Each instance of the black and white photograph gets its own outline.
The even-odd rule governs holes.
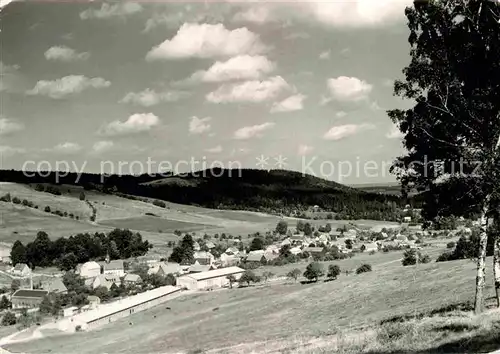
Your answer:
[[[0,0],[0,354],[443,354],[500,353],[500,0]]]

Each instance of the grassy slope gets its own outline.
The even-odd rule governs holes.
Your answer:
[[[473,299],[475,264],[470,261],[456,261],[447,263],[420,265],[418,270],[414,267],[402,267],[397,263],[373,268],[373,272],[360,275],[341,276],[337,281],[309,285],[285,284],[265,285],[261,287],[227,290],[191,295],[172,300],[168,305],[172,310],[167,310],[162,306],[133,316],[93,332],[42,339],[27,343],[11,345],[6,348],[15,352],[44,353],[52,352],[57,353],[70,352],[76,345],[81,349],[80,353],[143,353],[216,348],[231,347],[245,342],[250,349],[262,341],[273,341],[283,338],[293,342],[298,337],[310,339],[315,336],[328,336],[344,332],[369,328],[390,317],[426,311]],[[492,286],[488,283],[486,294],[493,295]]]

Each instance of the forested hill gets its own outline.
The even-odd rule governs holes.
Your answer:
[[[160,199],[177,203],[197,205],[213,208],[254,210],[286,215],[292,215],[303,212],[313,205],[317,205],[326,211],[338,213],[337,218],[364,218],[390,220],[397,218],[402,205],[406,203],[399,196],[365,192],[330,181],[292,171],[274,170],[269,171],[248,169],[238,170],[230,170],[212,169],[183,175],[169,176],[103,176],[96,174],[83,174],[77,182],[76,173],[60,179],[59,184],[81,185],[87,189],[95,189],[108,193],[119,193]],[[55,172],[45,179],[40,176],[29,178],[19,171],[0,171],[0,180],[22,183],[55,183]]]

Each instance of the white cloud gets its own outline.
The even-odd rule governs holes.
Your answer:
[[[223,151],[223,149],[221,145],[218,145],[218,146],[211,148],[206,149],[205,151],[211,153],[219,153]]]
[[[17,65],[7,65],[0,61],[0,92],[10,90],[14,84],[16,80],[17,73],[20,67]]]
[[[233,22],[245,22],[261,24],[267,23],[276,20],[276,18],[268,5],[258,5],[256,6],[250,6],[236,13],[233,18]]]
[[[75,94],[80,93],[85,90],[92,88],[96,89],[109,87],[112,83],[100,77],[94,78],[90,78],[80,75],[72,75],[51,81],[43,80],[38,81],[33,89],[29,90],[26,94],[35,95],[42,95],[50,97],[54,99],[60,99]]]
[[[331,52],[329,51],[325,51],[321,53],[320,52],[319,59],[324,60],[330,59]]]
[[[80,17],[82,20],[93,19],[106,19],[114,17],[121,17],[134,14],[142,11],[143,9],[141,5],[137,3],[131,2],[119,2],[111,5],[107,3],[103,3],[99,9],[88,9],[80,13]]]
[[[261,137],[263,132],[274,127],[275,123],[269,122],[267,122],[259,125],[249,126],[243,127],[234,132],[234,138],[240,140],[244,140],[256,137]]]
[[[367,98],[369,94],[372,90],[373,86],[364,81],[354,77],[341,76],[336,78],[331,78],[327,80],[327,85],[333,98],[342,101],[358,101]]]
[[[17,154],[21,154],[26,152],[26,149],[22,148],[12,147],[10,146],[0,145],[0,156],[9,156]]]
[[[227,57],[245,54],[253,55],[262,53],[267,50],[266,46],[262,43],[258,35],[250,31],[245,27],[232,30],[226,29],[223,24],[197,24],[185,23],[180,28],[174,37],[153,48],[147,54],[145,59],[149,60],[195,58],[204,58]]]
[[[386,135],[387,138],[392,139],[400,139],[404,137],[404,134],[400,131],[399,127],[395,124],[393,124],[390,130]]]
[[[272,107],[270,112],[272,113],[285,112],[289,112],[293,111],[302,110],[303,108],[303,102],[306,97],[306,96],[301,94],[297,94],[289,97],[280,102],[275,102]]]
[[[149,88],[137,93],[131,92],[127,93],[120,101],[120,103],[130,103],[147,107],[153,106],[158,104],[162,102],[174,102],[179,100],[190,95],[188,92],[178,91],[161,92],[157,92]]]
[[[328,131],[323,135],[324,139],[329,140],[340,140],[347,137],[354,135],[359,132],[365,130],[372,129],[375,127],[371,124],[358,124],[360,125],[352,124],[348,124],[346,125],[334,126]]]
[[[53,46],[46,51],[44,55],[47,60],[64,61],[62,62],[80,61],[87,60],[90,56],[89,52],[85,52],[77,53],[74,49],[64,46]]]
[[[78,144],[76,143],[67,142],[56,145],[54,148],[50,149],[50,150],[57,153],[72,154],[77,153],[82,150],[82,147]]]
[[[340,1],[327,1],[309,0],[300,2],[295,14],[304,19],[312,19],[329,26],[344,28],[368,27],[381,26],[404,20],[405,18],[404,12],[406,7],[412,4],[412,0],[362,0]]]
[[[229,59],[226,61],[217,61],[207,70],[196,71],[187,81],[194,82],[220,82],[234,80],[253,80],[262,78],[265,75],[275,70],[276,65],[264,56],[259,56],[241,55]]]
[[[340,111],[336,113],[336,117],[341,118],[346,116],[348,114],[344,111]]]
[[[298,154],[301,155],[306,155],[314,150],[315,149],[311,146],[303,144],[300,144],[298,148]]]
[[[99,141],[94,144],[92,150],[96,153],[100,153],[111,150],[114,146],[114,143],[111,141]]]
[[[144,132],[150,131],[153,127],[159,125],[160,121],[158,117],[152,113],[145,113],[141,114],[133,114],[124,122],[116,120],[110,123],[106,126],[101,129],[100,134],[110,136],[121,135],[125,135]]]
[[[211,117],[199,118],[195,116],[192,116],[189,125],[189,132],[192,134],[201,134],[210,131],[211,127],[211,125],[207,122],[210,122],[212,118]]]
[[[370,108],[375,111],[383,110],[383,108],[378,104],[379,103],[375,101],[370,104]]]
[[[22,130],[25,128],[23,124],[10,119],[4,117],[0,117],[0,136],[3,136],[11,134]]]
[[[280,76],[276,76],[263,81],[256,80],[243,82],[238,84],[225,84],[221,86],[216,90],[206,95],[207,101],[214,103],[241,102],[262,102],[274,99],[282,93],[292,89],[290,85]]]

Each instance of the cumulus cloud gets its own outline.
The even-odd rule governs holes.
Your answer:
[[[219,153],[223,151],[223,149],[221,145],[217,145],[219,146],[214,146],[216,147],[206,149],[205,151],[211,153]]]
[[[17,147],[6,146],[4,145],[0,145],[0,156],[9,156],[17,154],[21,154],[26,152],[26,149]]]
[[[92,151],[96,153],[100,153],[111,150],[114,146],[114,143],[111,141],[98,141],[100,142],[96,142],[93,146]]]
[[[373,86],[364,81],[354,77],[341,76],[336,78],[331,78],[327,80],[327,85],[332,96],[334,98],[340,101],[357,101],[362,100],[367,98],[369,94],[372,90]]]
[[[211,117],[199,118],[195,116],[194,116],[190,118],[189,128],[189,132],[192,134],[201,134],[210,131],[211,127],[212,126],[208,123],[210,122],[212,118]]]
[[[267,23],[273,21],[277,19],[269,5],[253,5],[248,7],[237,12],[233,17],[233,22],[245,22],[261,24]]]
[[[290,85],[280,76],[276,76],[263,81],[256,80],[248,81],[237,84],[225,84],[221,86],[216,90],[207,94],[206,97],[207,101],[214,103],[243,102],[262,102],[274,99],[283,93],[292,89]]]
[[[226,61],[217,61],[208,69],[195,72],[188,80],[188,82],[219,82],[235,80],[253,80],[258,79],[275,70],[276,64],[267,59],[265,56],[260,56],[240,55],[235,57],[231,58]]]
[[[335,117],[341,118],[346,116],[348,114],[344,111],[340,111],[335,114],[337,116]]]
[[[174,37],[165,41],[152,49],[147,54],[145,59],[150,60],[196,58],[230,57],[245,54],[253,55],[262,53],[267,50],[266,46],[262,43],[258,35],[250,31],[245,27],[232,30],[226,29],[223,24],[201,24],[185,23],[180,28]]]
[[[133,114],[124,122],[117,120],[110,123],[101,129],[99,133],[106,136],[126,135],[150,131],[155,126],[159,125],[160,121],[158,117],[152,113],[143,113],[141,114]]]
[[[11,134],[22,130],[25,128],[23,124],[10,119],[4,117],[0,117],[0,136],[3,136]]]
[[[304,156],[302,155],[306,155],[314,150],[315,149],[311,146],[304,144],[300,144],[298,148],[298,154]]]
[[[77,53],[74,49],[64,46],[53,46],[46,51],[44,55],[47,60],[61,61],[66,62],[87,60],[90,56],[89,52],[85,52]]]
[[[332,140],[336,141],[354,135],[363,130],[373,129],[375,127],[371,124],[358,124],[360,125],[353,124],[348,124],[346,125],[335,126],[328,130],[323,136],[325,140]]]
[[[406,7],[412,4],[412,0],[354,0],[346,2],[336,1],[328,1],[308,0],[299,2],[295,14],[304,19],[313,19],[325,25],[340,28],[349,28],[370,27],[386,25],[405,20],[404,12]]]
[[[392,139],[400,139],[404,137],[404,134],[400,131],[399,127],[395,124],[393,124],[390,130],[386,135],[387,138]]]
[[[52,152],[68,154],[72,154],[80,152],[82,148],[79,144],[70,142],[65,142],[60,144],[59,144],[49,150],[53,151]]]
[[[330,59],[330,56],[331,52],[329,51],[325,51],[321,53],[320,52],[319,59],[324,60]]]
[[[297,94],[289,97],[280,102],[275,102],[272,107],[270,112],[273,113],[284,112],[288,112],[302,110],[303,108],[303,102],[306,97],[306,96],[301,94]]]
[[[179,91],[157,92],[149,88],[137,93],[131,92],[127,93],[120,101],[120,103],[130,103],[147,107],[153,106],[158,104],[162,102],[174,102],[191,95],[187,92]]]
[[[235,139],[242,140],[250,139],[256,137],[261,137],[263,132],[274,127],[275,123],[269,122],[267,122],[259,125],[249,126],[243,127],[234,132],[234,137]]]
[[[109,87],[111,82],[99,77],[95,78],[89,78],[82,75],[72,75],[51,81],[45,80],[41,80],[36,83],[35,87],[26,93],[30,95],[40,95],[47,96],[54,99],[60,99],[72,95],[80,93],[88,89],[93,88],[97,89]]]
[[[141,5],[137,3],[131,2],[119,2],[111,5],[107,3],[103,3],[99,9],[94,9],[90,8],[80,13],[80,17],[82,20],[93,19],[106,19],[114,17],[121,17],[131,15],[142,11],[143,9]]]

